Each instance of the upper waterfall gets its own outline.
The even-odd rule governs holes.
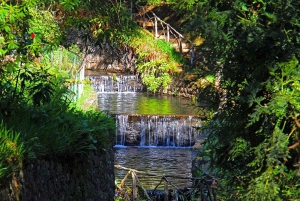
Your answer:
[[[100,93],[111,92],[119,92],[117,93],[124,92],[140,92],[144,91],[144,87],[139,79],[137,75],[117,75],[113,74],[113,75],[90,76],[86,76],[90,80],[92,87],[93,85],[94,90]]]

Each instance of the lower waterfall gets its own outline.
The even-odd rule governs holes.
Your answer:
[[[116,136],[116,145],[123,146],[156,146],[179,147],[190,147],[194,145],[196,141],[200,134],[199,127],[201,127],[201,118],[196,116],[182,115],[147,115],[125,114],[116,115],[116,123],[117,127]]]

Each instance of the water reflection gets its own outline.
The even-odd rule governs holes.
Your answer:
[[[165,114],[172,114],[197,115],[198,109],[193,102],[189,99],[170,96],[164,95],[154,95],[146,93],[99,93],[98,98],[99,110],[108,110],[110,113],[115,114],[127,113],[130,114],[154,114],[158,115]]]
[[[190,148],[159,148],[155,147],[150,148],[134,147],[115,147],[115,164],[145,172],[149,173],[153,173],[161,175],[174,175],[184,177],[191,177],[192,157],[192,152]],[[159,183],[162,177],[158,177],[150,176],[144,177],[138,173],[138,177],[142,184],[146,189],[154,189]],[[175,185],[180,188],[188,187],[191,186],[191,181],[184,179],[179,179],[169,178],[170,181]],[[115,169],[115,178],[120,181],[124,178],[128,171],[124,170]],[[157,188],[159,189],[163,189],[162,185]],[[173,186],[168,187],[174,189],[176,188]],[[130,176],[128,182],[132,181]]]
[[[100,89],[97,90],[102,92],[98,94],[98,102],[99,110],[103,111],[107,111],[112,114],[122,114],[173,115],[186,115],[190,116],[199,114],[198,109],[191,99],[175,97],[166,95],[155,95],[147,93],[121,92],[123,93],[107,92],[104,87],[107,83],[98,82],[96,86]],[[161,175],[172,175],[186,177],[191,177],[192,157],[192,153],[191,148],[174,148],[142,147],[115,147],[115,164],[145,172],[158,174]],[[154,189],[159,183],[162,177],[146,177],[138,174],[139,179],[143,186],[148,189]],[[191,181],[184,179],[182,179],[168,178],[176,187],[169,185],[170,189],[182,188],[191,186]],[[122,180],[128,171],[115,169],[115,176],[116,180]],[[94,72],[90,75],[99,76],[99,72]],[[163,189],[162,185],[156,189]],[[147,121],[147,125],[151,125],[150,122]]]

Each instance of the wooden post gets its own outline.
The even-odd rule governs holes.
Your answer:
[[[194,51],[194,46],[196,45],[192,44],[192,48],[190,53],[191,65],[192,67],[194,63],[195,52]]]
[[[143,28],[145,28],[145,8],[144,7],[142,8],[143,12]]]
[[[133,4],[132,0],[131,1],[131,21],[133,18]]]
[[[137,193],[136,182],[136,176],[133,170],[132,173],[132,180],[133,178],[132,185],[132,191],[133,201],[135,201],[137,197]]]
[[[164,181],[164,201],[168,201],[168,182],[165,178]]]
[[[155,15],[155,39],[159,38],[158,37],[157,23],[157,19]]]
[[[205,200],[204,190],[205,186],[203,178],[200,182],[201,182],[200,191],[201,189],[201,200]]]
[[[212,187],[211,185],[212,190],[212,194],[213,194],[214,201],[217,201],[217,198],[216,191],[217,182],[214,177],[212,181]]]
[[[170,29],[168,24],[167,27],[167,42],[170,42]]]
[[[62,69],[60,68],[62,68],[63,56],[63,47],[60,47],[60,51],[59,60],[59,71],[60,73]]]
[[[179,36],[179,51],[181,55],[182,53],[182,39],[180,35]]]

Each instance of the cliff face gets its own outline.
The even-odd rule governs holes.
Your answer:
[[[23,165],[23,169],[13,177],[12,181],[5,186],[0,186],[0,201],[84,201],[97,201],[101,200],[110,201],[114,201],[114,156],[112,146],[111,148],[105,152],[99,150],[91,152],[87,155],[75,156],[71,158],[40,159]]]
[[[136,68],[135,63],[137,55],[135,53],[134,49],[129,47],[118,47],[109,43],[104,42],[101,48],[99,47],[93,47],[89,48],[85,55],[86,69],[95,70],[104,70],[108,72],[124,72],[133,74],[136,72]]]

